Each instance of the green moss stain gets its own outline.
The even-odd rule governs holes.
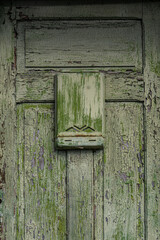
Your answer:
[[[101,112],[100,109],[96,116],[93,117],[94,107],[93,105],[93,109],[86,104],[88,104],[87,100],[86,95],[89,88],[90,87],[86,85],[91,76],[92,77],[96,79],[97,80],[92,83],[96,85],[95,86],[96,90],[95,91],[97,95],[97,102],[100,102],[100,98],[102,93],[99,90],[101,86],[99,74],[95,73],[76,73],[79,75],[73,74],[63,74],[61,78],[56,81],[59,81],[59,87],[57,99],[57,117],[58,133],[64,132],[69,128],[74,126],[75,125],[79,127],[88,126],[92,128],[97,132],[102,132],[102,117],[103,117]],[[89,131],[87,132],[91,132],[91,130]],[[87,111],[85,109],[86,107]]]
[[[51,110],[53,109],[53,104],[43,103],[36,103],[38,104],[34,103],[36,104],[29,103],[28,104],[24,104],[24,109],[32,109],[30,108],[37,109],[45,109],[48,110],[46,109]]]
[[[17,181],[17,197],[16,216],[16,236],[18,240],[22,238],[24,233],[23,222],[22,202],[24,200],[21,200],[21,194],[23,190],[22,188],[24,169],[24,148],[25,150],[23,135],[23,125],[24,113],[24,109],[22,105],[17,107],[17,168],[18,172]]]
[[[155,62],[154,57],[152,53],[150,55],[150,59],[151,71],[153,72],[158,76],[160,76],[160,61],[156,61]]]
[[[90,196],[91,197],[89,193],[90,193],[90,183],[85,183],[85,188],[83,187],[80,188],[83,189],[83,192],[80,192],[79,195],[79,201],[78,199],[76,203],[77,205],[77,209],[75,209],[75,211],[77,210],[78,220],[77,218],[77,223],[75,227],[75,230],[78,232],[75,232],[75,236],[79,239],[85,240],[87,238],[85,228],[86,223],[86,219],[89,219],[90,209],[88,208],[90,200]],[[83,182],[82,183],[83,185]]]
[[[152,65],[152,68],[157,75],[158,76],[160,76],[160,62],[157,62],[157,64],[155,64],[154,68]]]
[[[23,104],[17,110],[17,124],[19,131],[25,130],[25,132],[19,132],[19,136],[25,134],[25,145],[21,143],[17,150],[17,156],[21,151],[20,157],[25,156],[25,161],[21,159],[17,161],[17,167],[23,168],[23,173],[25,176],[25,212],[26,226],[28,226],[31,217],[36,227],[35,238],[43,235],[49,239],[57,238],[61,240],[65,238],[66,230],[66,222],[64,210],[61,206],[65,206],[65,200],[63,187],[64,187],[63,177],[65,170],[65,164],[61,159],[57,160],[57,154],[54,149],[54,136],[53,129],[54,125],[53,112],[53,104]],[[20,213],[21,210],[17,206],[16,220],[17,218],[17,239],[22,239],[24,229],[20,219],[21,218]],[[19,175],[17,184],[18,188],[23,187],[20,184],[21,180]],[[18,202],[22,201],[19,193]],[[25,118],[23,117],[25,112]],[[33,122],[31,121],[33,116]],[[24,128],[22,127],[24,123]]]

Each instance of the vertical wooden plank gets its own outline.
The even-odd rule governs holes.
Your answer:
[[[94,230],[93,239],[96,240],[103,240],[103,229],[104,225],[103,223],[104,219],[103,214],[104,207],[103,209],[104,199],[104,176],[104,163],[103,150],[98,150],[93,152],[94,159],[93,182],[93,199],[94,204],[93,207],[93,232]]]
[[[140,103],[130,103],[106,103],[106,141],[105,154],[104,177],[104,239],[127,239],[144,239],[144,164],[143,141],[143,105]]]
[[[25,229],[25,240],[40,239],[50,239],[61,240],[66,239],[66,191],[65,187],[66,169],[66,156],[65,152],[56,152],[54,148],[54,125],[53,104],[25,104],[24,135],[25,139],[24,160],[24,199],[25,215],[24,219]]]
[[[144,2],[143,14],[143,18],[145,34],[145,57],[146,55],[144,72],[145,86],[145,94],[146,102],[145,100],[146,114],[146,127],[147,149],[147,155],[146,178],[146,233],[146,239],[160,239],[160,157],[160,113],[159,115],[160,107],[160,30],[159,26],[160,18],[160,2],[151,2]]]
[[[17,199],[16,218],[16,239],[19,240],[24,240],[24,214],[25,210],[24,203],[24,109],[23,105],[19,105],[18,107],[17,105]]]
[[[14,50],[13,27],[13,22],[11,22],[12,17],[11,14],[13,10],[9,7],[4,8],[0,5],[0,189],[3,194],[3,208],[1,229],[0,238],[4,239],[5,236],[7,240],[15,239],[15,216],[16,194],[16,166],[15,162],[16,144],[16,139],[15,135],[16,131],[15,127],[16,125],[15,96],[15,67]]]
[[[73,151],[67,151],[67,162],[68,160],[67,167],[67,216],[68,240],[78,239],[85,240],[91,240],[93,235],[93,215],[92,213],[93,209],[92,205],[93,205],[92,193],[93,189],[93,152],[90,150],[77,150]]]

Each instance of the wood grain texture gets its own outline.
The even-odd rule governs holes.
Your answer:
[[[143,129],[143,105],[139,103],[106,103],[106,139],[104,167],[104,239],[144,239],[144,174]]]
[[[57,75],[57,97],[56,101],[57,111],[57,133],[59,137],[61,134],[69,132],[70,133],[75,134],[76,130],[73,129],[74,126],[81,128],[86,125],[86,129],[85,133],[89,134],[90,132],[96,134],[97,131],[103,135],[104,133],[104,87],[103,82],[104,78],[102,74],[96,73],[73,73],[69,74],[65,73],[63,74]]]
[[[24,137],[24,144],[22,148],[23,141],[20,142],[19,157],[19,212],[18,224],[19,228],[17,234],[17,238],[26,240],[37,239],[66,239],[66,189],[65,185],[66,171],[66,156],[65,152],[56,152],[54,148],[54,125],[53,104],[25,104],[23,107],[23,116],[21,124],[24,128],[19,130],[21,134],[21,138]],[[24,210],[25,216],[23,213]]]
[[[160,5],[157,1],[147,3],[143,0],[143,10],[142,3],[121,3],[91,6],[90,5],[78,6],[29,7],[17,8],[16,16],[18,20],[52,20],[56,18],[74,18],[89,19],[93,18],[142,19],[144,26],[145,65],[144,74],[144,82],[142,75],[136,72],[124,73],[115,71],[106,73],[106,95],[105,99],[109,101],[144,101],[144,84],[145,82],[146,138],[146,144],[147,150],[146,157],[147,161],[145,165],[145,185],[146,189],[145,210],[145,228],[146,234],[143,238],[147,240],[160,238],[160,196],[159,192],[160,186],[160,180],[159,161],[160,149],[159,122],[160,76],[159,41],[160,37],[159,24],[160,20],[159,13]],[[23,162],[24,150],[23,138],[24,124],[24,116],[23,107],[18,107],[19,114],[17,117],[18,134],[16,139],[15,127],[16,123],[15,92],[15,81],[14,77],[16,65],[13,46],[13,24],[11,15],[14,10],[1,8],[0,11],[0,79],[0,189],[4,194],[4,210],[2,218],[3,228],[3,232],[0,236],[3,240],[4,232],[7,240],[19,239],[23,239],[25,227],[23,193],[25,178],[23,174],[24,168]],[[113,164],[116,158],[115,144],[111,148],[112,154],[107,147],[107,155],[115,154],[109,166],[105,167],[105,175],[109,173],[105,185],[105,194],[104,237],[105,239],[133,239],[141,239],[143,235],[141,220],[143,220],[143,210],[144,206],[139,204],[138,201],[143,201],[143,193],[137,192],[139,188],[136,184],[138,178],[144,170],[143,164],[138,163],[138,170],[134,168],[134,177],[130,172],[130,166],[133,170],[133,165],[131,165],[131,151],[127,152],[124,139],[121,148],[123,153],[122,155],[124,162],[121,161],[122,166],[118,163],[115,169]],[[17,80],[16,87],[17,91],[16,102],[38,101],[54,101],[54,79],[55,71],[30,71],[30,68],[25,69],[24,60],[24,42],[19,38],[17,46],[19,52],[18,59],[18,71],[22,73],[17,75]],[[93,197],[94,199],[93,208],[89,207],[93,214],[92,229],[89,234],[99,240],[99,236],[103,236],[102,229],[98,223],[103,224],[101,209],[103,202],[101,198],[101,189],[103,180],[101,175],[103,171],[101,163],[103,161],[100,152],[94,152],[93,157],[94,161],[93,166]],[[126,103],[122,112],[113,103],[106,103],[112,105],[116,112],[112,112],[112,108],[107,109],[115,125],[115,130],[119,133],[120,126],[118,125],[120,120],[116,116],[117,111],[121,119],[124,112],[134,113],[134,117],[129,120],[129,114],[122,117],[128,125],[137,130],[137,117],[141,113],[136,102],[132,110],[127,110],[130,103]],[[17,220],[15,219],[16,171],[15,153],[17,149],[18,165],[17,199]],[[28,224],[26,230],[26,237],[32,239],[33,227]],[[34,116],[34,111],[27,110],[25,117]],[[28,146],[30,143],[30,134],[26,132],[27,135],[26,142]],[[32,153],[26,150],[28,161]],[[116,133],[109,141],[114,142],[113,138],[118,139]],[[114,130],[107,124],[108,133]],[[137,138],[131,134],[131,139],[137,142]],[[45,218],[40,218],[40,223],[44,224]],[[127,137],[127,127],[124,127],[125,135]],[[42,132],[47,132],[46,128],[41,128]],[[105,154],[105,165],[108,161]],[[39,177],[36,184],[42,181]],[[15,220],[19,224],[15,228]],[[124,166],[129,160],[130,165]],[[137,194],[137,199],[131,195],[136,194]],[[126,230],[131,234],[127,237]],[[34,128],[30,126],[31,134]],[[41,146],[37,144],[36,146],[37,150]],[[29,219],[29,212],[27,212],[27,219]],[[35,233],[43,235],[43,230],[39,233]],[[22,33],[23,27],[18,30]],[[31,21],[29,26],[34,26]],[[42,116],[46,111],[41,111]],[[127,227],[125,221],[130,224]],[[111,175],[110,182],[107,180]],[[36,214],[34,209],[32,215]],[[16,148],[16,141],[19,142]],[[122,106],[120,102],[117,106]],[[124,192],[119,192],[121,188]],[[66,157],[62,156],[63,161]],[[143,166],[140,170],[139,165]],[[70,233],[75,232],[71,229]],[[35,197],[31,195],[32,200]],[[114,222],[111,221],[113,216]],[[115,191],[117,195],[115,199]],[[33,146],[31,143],[31,150]],[[58,162],[58,155],[56,161]]]
[[[0,190],[2,194],[3,192],[3,197],[1,205],[3,204],[3,210],[1,218],[0,235],[0,239],[4,240],[5,236],[7,240],[11,240],[15,239],[15,219],[16,197],[16,134],[16,125],[15,90],[15,72],[14,49],[13,28],[13,23],[10,22],[8,13],[9,9],[8,7],[4,8],[0,5]]]
[[[141,37],[142,33],[141,26],[141,22],[137,20],[104,20],[80,21],[65,21],[35,22],[29,25],[26,23],[19,23],[17,31],[18,31],[17,53],[18,59],[17,66],[18,72],[22,72],[24,68],[39,68],[50,67],[54,68],[59,67],[88,67],[125,66],[135,68],[141,70],[142,66],[142,41]]]
[[[57,75],[57,79],[56,83],[57,87],[56,108],[56,121],[57,131],[56,129],[57,146],[63,149],[68,148],[79,148],[83,147],[96,148],[102,148],[105,128],[104,119],[104,77],[102,73],[65,73]]]
[[[68,240],[76,239],[89,240],[93,239],[93,152],[90,150],[77,150],[73,151],[68,151],[67,154],[67,220]]]
[[[62,72],[46,71],[29,71],[29,72],[17,75],[16,82],[16,102],[39,101],[55,101],[55,76]],[[105,77],[104,81],[105,85],[105,100],[127,100],[144,101],[144,83],[143,76],[141,73],[130,70],[123,70],[121,69],[113,70],[103,71]],[[96,71],[99,72],[99,70]]]
[[[24,138],[24,107],[23,105],[19,105],[18,107],[17,105],[17,184],[17,199],[16,218],[16,239],[19,240],[24,239],[25,233],[25,211],[24,192],[24,183],[25,179],[24,172],[24,145],[25,147]]]
[[[34,101],[53,101],[55,98],[55,80],[54,82],[55,72],[31,71],[30,72],[21,74],[18,74],[16,78],[16,102]]]
[[[18,6],[22,6],[21,7],[16,9],[16,16],[17,20],[35,19],[62,18],[137,18],[141,19],[142,17],[142,3],[141,1],[137,2],[117,2],[116,4],[112,3],[102,4],[104,5],[98,4],[93,5],[85,4],[65,6],[55,6],[44,4],[44,6],[37,6],[37,3],[32,5],[28,4],[28,8],[26,2],[25,3],[25,8],[24,5],[21,0]]]
[[[105,81],[106,85],[105,92],[105,99],[108,100],[123,100],[140,101],[144,101],[144,84],[143,75],[139,73],[133,72],[129,70],[124,72],[118,71],[108,71],[108,73],[105,73]]]
[[[93,159],[94,163],[93,164],[93,232],[93,239],[96,240],[103,240],[104,238],[104,215],[104,154],[103,150],[97,150],[93,152]]]
[[[146,36],[145,34],[146,65],[144,70],[145,86],[145,92],[146,122],[146,132],[147,146],[147,150],[146,183],[146,240],[155,239],[160,239],[160,157],[160,113],[159,115],[160,109],[160,43],[159,45],[160,33],[159,25],[160,17],[160,6],[159,2],[156,3],[148,3],[144,4],[144,18],[143,18],[145,29]]]

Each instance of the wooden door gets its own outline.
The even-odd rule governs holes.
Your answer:
[[[159,10],[160,5],[159,1],[120,1],[115,3],[99,4],[83,5],[84,1],[80,1],[81,5],[65,6],[59,5],[59,1],[54,1],[54,6],[49,6],[49,2],[45,1],[46,6],[35,6],[38,1],[32,1],[31,7],[22,7],[22,1],[10,1],[9,6],[2,0],[0,8],[0,126],[0,239],[12,240],[23,239],[76,239],[80,238],[103,239],[160,239],[160,233],[160,190],[160,170],[159,166],[160,144],[160,112],[160,69],[159,48],[160,30],[159,26],[160,18]],[[89,150],[57,151],[52,137],[56,126],[54,120],[55,98],[54,77],[62,73],[74,71],[102,73],[105,81],[105,126],[106,134],[104,150]],[[94,49],[101,49],[101,53],[82,51],[82,44],[78,45],[85,60],[92,56],[92,60],[107,59],[100,65],[85,65],[84,60],[82,66],[79,60],[71,66],[69,61],[67,68],[64,63],[55,66],[55,55],[58,61],[54,47],[57,40],[53,26],[56,20],[60,22],[82,21],[86,27],[86,22],[95,20],[101,24],[102,18],[106,31],[101,31],[99,40],[102,44]],[[126,21],[140,27],[131,27],[129,32],[120,31],[121,27]],[[41,38],[33,42],[29,40],[29,36],[33,39],[41,33]],[[129,35],[132,43],[127,49],[125,40],[129,41]],[[115,36],[111,30],[113,26],[112,22],[116,23]],[[110,21],[110,29],[107,30],[106,21]],[[88,50],[92,49],[94,36]],[[67,60],[69,52],[64,51]],[[106,46],[106,52],[101,46]],[[47,46],[46,40],[50,35]],[[54,41],[54,45],[48,44]],[[76,51],[75,45],[72,50]],[[57,30],[62,27],[58,25]]]
[[[75,20],[46,21],[18,21],[16,94],[17,110],[17,138],[18,176],[17,189],[18,193],[17,224],[16,238],[25,240],[40,239],[74,240],[109,239],[144,239],[144,122],[143,97],[144,87],[142,75],[142,31],[141,20]],[[69,73],[82,74],[86,72],[91,74],[102,73],[105,83],[105,142],[103,150],[76,149],[66,150],[57,150],[55,146],[55,128],[57,123],[55,119],[55,78],[62,73]]]

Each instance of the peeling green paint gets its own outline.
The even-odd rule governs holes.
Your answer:
[[[58,75],[57,84],[58,85],[57,92],[57,115],[56,119],[57,123],[57,132],[58,138],[62,137],[65,139],[57,139],[57,146],[63,148],[66,146],[68,148],[76,148],[76,146],[80,147],[84,147],[93,148],[103,145],[104,127],[104,106],[103,108],[104,100],[104,92],[103,79],[102,74],[98,73],[65,73]],[[99,139],[95,138],[94,145],[89,139],[90,135],[93,131],[96,137],[97,132],[99,136],[101,132],[101,144],[98,143]],[[71,141],[66,138],[68,129],[74,134],[71,135],[74,135],[72,141]],[[81,138],[76,137],[83,137],[84,131],[89,135],[81,141]],[[85,125],[87,130],[81,130]],[[78,128],[80,129],[76,134]],[[68,143],[64,144],[66,140]],[[77,129],[74,129],[75,126]]]
[[[17,124],[19,131],[25,131],[18,133],[22,138],[24,133],[25,145],[24,149],[22,142],[19,143],[21,147],[17,150],[20,152],[20,157],[24,155],[24,163],[25,167],[23,167],[22,157],[18,165],[22,172],[19,176],[17,185],[19,194],[20,195],[25,189],[25,199],[23,199],[19,196],[17,214],[17,240],[24,236],[24,231],[26,236],[30,238],[33,234],[37,238],[40,236],[48,236],[48,239],[58,239],[60,240],[65,238],[66,226],[65,207],[60,207],[66,204],[64,188],[65,171],[66,166],[63,157],[57,161],[57,154],[54,150],[53,135],[53,126],[54,122],[53,115],[53,104],[24,104],[19,106],[17,113]],[[22,218],[22,207],[24,202],[25,210],[25,219],[26,225],[24,230],[22,225],[21,226]],[[30,218],[32,218],[32,229],[30,226]],[[25,183],[23,179],[23,175],[25,175]]]
[[[105,180],[104,185],[104,237],[106,239],[143,239],[144,235],[144,183],[143,178],[144,170],[144,166],[140,163],[144,161],[142,153],[139,159],[139,155],[142,144],[143,128],[143,105],[138,103],[107,103],[106,108],[106,137],[104,171]]]

